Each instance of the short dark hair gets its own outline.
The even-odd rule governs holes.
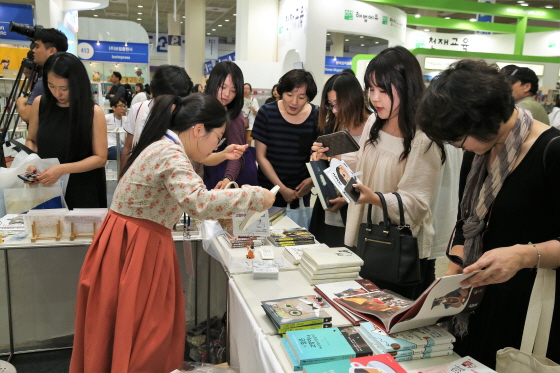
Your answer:
[[[342,73],[346,73],[351,74],[355,76],[355,72],[351,69],[344,69],[340,72]]]
[[[250,91],[252,91],[252,87],[250,83],[244,83],[244,85],[248,85],[250,89]]]
[[[113,75],[119,79],[119,81],[122,80],[122,74],[119,72],[115,71],[111,74]]]
[[[66,52],[68,49],[68,41],[66,36],[60,31],[56,29],[52,28],[47,29],[43,28],[36,31],[34,35],[35,41],[40,41],[44,44],[46,48],[56,48],[57,52]]]
[[[433,79],[420,102],[416,116],[418,124],[428,137],[437,142],[452,141],[458,141],[467,135],[483,142],[493,141],[498,134],[501,123],[506,122],[511,116],[515,107],[510,85],[499,71],[495,64],[490,65],[483,61],[464,59],[453,64]]]
[[[162,95],[173,95],[183,97],[187,96],[191,93],[193,82],[185,70],[178,66],[165,64],[167,65],[161,65],[156,71],[153,76],[149,90],[148,89],[148,85],[146,85],[146,91],[152,93],[153,97],[156,97]]]
[[[226,106],[230,118],[235,119],[240,113],[244,103],[243,93],[244,79],[242,71],[235,62],[227,61],[222,61],[213,68],[206,83],[205,93],[215,97],[217,96],[219,90],[223,85],[228,75],[231,75],[231,78],[236,91],[236,95],[230,104]]]
[[[281,97],[283,93],[292,92],[295,88],[306,87],[306,95],[311,102],[317,94],[317,87],[313,77],[311,73],[303,69],[294,69],[284,74],[279,80],[277,88],[277,92]]]
[[[120,96],[112,96],[114,97],[110,97],[109,102],[110,100],[110,106],[113,107],[117,106],[120,103],[122,103],[126,105],[126,100],[124,97]]]
[[[529,91],[530,95],[535,95],[538,91],[539,80],[536,74],[532,69],[525,67],[520,67],[513,65],[509,65],[501,69],[501,73],[505,75],[507,80],[512,84],[520,81],[522,85],[527,84],[527,83],[531,84],[531,88]],[[511,71],[506,68],[511,67],[516,67],[511,69]]]
[[[140,92],[144,92],[145,91],[144,86],[142,83],[136,83],[135,86],[140,88]]]

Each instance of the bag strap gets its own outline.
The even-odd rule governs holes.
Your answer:
[[[234,181],[230,181],[227,185],[226,183],[225,189],[235,188],[239,188],[238,184]]]
[[[555,140],[560,139],[560,136],[556,137],[555,137],[549,141],[549,142],[545,148],[543,155],[543,162],[545,173],[546,171],[546,155],[550,146]]]
[[[556,280],[556,271],[548,269],[538,269],[538,270],[532,291],[524,327],[520,351],[529,354],[534,353],[535,355],[545,357],[546,355],[554,307],[555,290]]]
[[[402,199],[400,195],[396,192],[393,193],[397,198],[399,208],[400,220],[400,227],[410,227],[406,225],[405,220],[404,209]]]
[[[374,193],[379,196],[382,205],[383,215],[383,220],[384,226],[387,233],[389,232],[390,224],[389,218],[388,215],[387,204],[385,198],[382,193],[378,192]],[[368,213],[367,217],[368,225],[368,229],[371,230],[372,224],[373,226],[371,215],[372,217],[372,209],[373,205],[370,204],[368,207]]]

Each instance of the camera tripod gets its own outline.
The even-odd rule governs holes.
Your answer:
[[[14,137],[17,126],[19,115],[15,113],[16,107],[16,100],[23,95],[27,98],[38,78],[38,67],[33,61],[28,58],[24,58],[22,62],[9,96],[6,101],[6,105],[3,110],[0,119],[0,167],[6,167],[4,148],[4,144],[11,146],[18,152],[22,150],[29,154],[33,153],[32,150],[16,141],[11,141]],[[30,68],[32,72],[29,78],[23,73],[26,67]],[[9,131],[13,122],[13,129],[10,136]]]

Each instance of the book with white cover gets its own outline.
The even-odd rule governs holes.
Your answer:
[[[328,246],[324,244],[312,244],[308,245],[286,246],[283,251],[283,255],[290,263],[295,264],[299,264],[301,259],[302,250],[307,249],[321,249],[328,248]]]
[[[310,285],[317,285],[322,284],[331,283],[339,281],[349,281],[354,280],[357,278],[354,276],[344,278],[340,278],[322,279],[311,279],[300,267],[300,274],[307,280]]]
[[[450,363],[419,369],[412,370],[408,370],[409,373],[496,373],[496,371],[491,369],[477,361],[469,356],[466,356]]]
[[[329,248],[322,250],[304,250],[302,256],[316,267],[320,269],[321,268],[354,267],[361,266],[364,264],[363,260],[357,255],[347,248],[343,247],[335,247],[333,248]]]
[[[359,276],[359,272],[344,272],[336,273],[318,274],[309,269],[303,260],[298,267],[311,279],[331,279],[348,278],[352,278],[357,279]]]
[[[359,272],[361,268],[360,266],[350,267],[346,267],[324,268],[318,268],[315,266],[304,257],[302,257],[300,261],[300,264],[304,262],[306,266],[310,271],[311,273],[320,274],[331,274],[336,273],[355,272]]]
[[[322,171],[329,179],[347,203],[353,202],[356,203],[359,197],[359,193],[354,189],[352,185],[361,182],[357,176],[349,167],[345,162],[336,158],[332,158],[330,162],[330,166]]]

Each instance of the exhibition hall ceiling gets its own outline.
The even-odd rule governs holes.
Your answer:
[[[147,32],[156,33],[156,0],[110,0],[109,6],[103,9],[80,11],[78,16],[85,17],[93,17],[122,20],[127,20],[141,24]],[[220,42],[234,43],[237,18],[236,13],[236,0],[206,0],[206,36],[217,36],[221,38]],[[174,3],[177,7],[177,17],[182,23],[185,10],[185,0],[158,0],[159,26],[159,33],[167,33],[167,14],[174,14]],[[560,9],[560,0],[495,0],[496,4],[513,5],[519,5],[524,2],[530,7],[539,8],[551,7],[556,10]],[[345,46],[373,46],[377,44],[383,44],[385,40],[371,37],[360,37],[360,35],[345,35]],[[437,11],[437,17],[441,18],[450,17],[451,19],[466,20],[473,18],[472,14],[445,12]],[[529,20],[529,25],[552,27],[558,27],[558,23],[542,22]],[[516,24],[516,18],[495,17],[495,22],[499,23]],[[1,2],[34,5],[35,0],[0,0]],[[417,14],[420,10],[403,6],[401,9],[408,14]],[[438,32],[458,33],[458,30],[438,29]]]

